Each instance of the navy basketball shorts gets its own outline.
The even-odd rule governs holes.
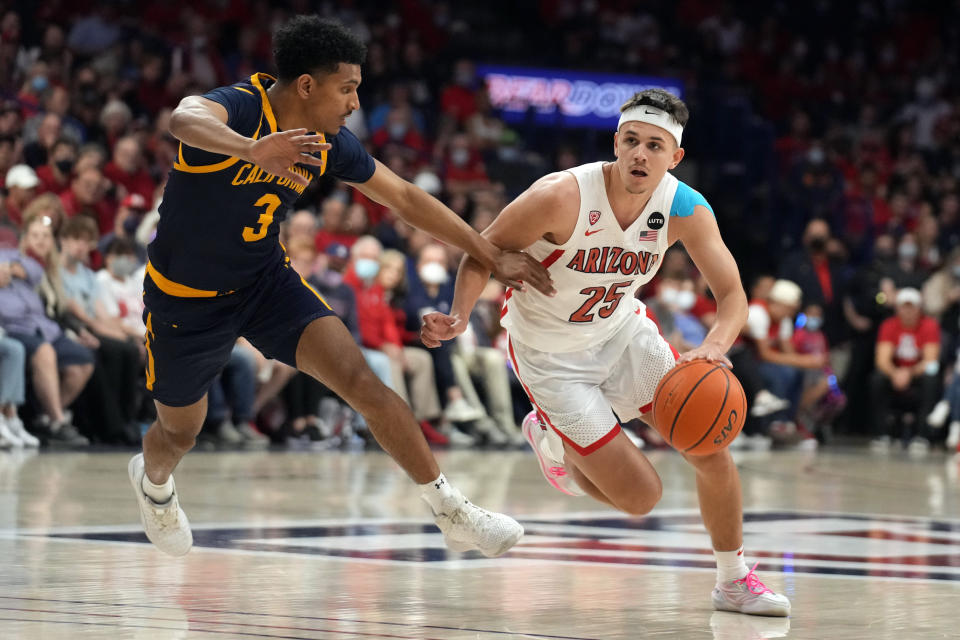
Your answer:
[[[335,314],[317,292],[287,264],[280,263],[264,273],[255,284],[231,293],[209,297],[191,297],[192,289],[169,281],[155,271],[153,278],[149,269],[144,282],[144,320],[147,330],[147,387],[156,401],[171,407],[187,406],[200,400],[226,364],[237,339],[242,336],[266,356],[296,368],[296,350],[302,332],[315,319]]]

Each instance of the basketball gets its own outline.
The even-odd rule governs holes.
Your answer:
[[[677,366],[663,377],[655,390],[653,404],[653,419],[656,429],[669,444],[680,452],[696,455],[710,455],[728,446],[739,433],[743,425],[747,406],[746,397],[740,382],[727,367],[721,364],[704,360],[694,360]]]

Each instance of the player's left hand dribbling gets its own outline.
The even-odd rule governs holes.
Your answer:
[[[553,286],[553,282],[546,268],[539,262],[526,253],[517,251],[502,251],[495,263],[493,273],[494,278],[505,285],[521,291],[525,291],[525,282],[545,295],[552,296],[556,295],[556,291]]]
[[[719,345],[711,343],[705,343],[697,347],[690,350],[681,355],[677,360],[677,364],[681,364],[687,362],[697,359],[703,359],[712,362],[717,362],[731,369],[734,367],[725,354],[725,350]]]
[[[466,324],[457,316],[452,316],[437,312],[433,312],[423,316],[421,330],[421,340],[426,347],[431,348],[439,347],[443,341],[450,340],[461,334],[465,330]]]

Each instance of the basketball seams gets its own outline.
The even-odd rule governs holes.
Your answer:
[[[662,386],[666,390],[666,385],[670,380],[674,376],[685,369],[691,364],[697,361],[693,360],[676,366],[674,368],[667,372],[667,375],[663,376],[657,384],[657,388]],[[653,423],[657,424],[657,392],[654,388],[653,395]]]
[[[695,383],[688,393],[680,407],[676,411],[673,422],[670,430],[669,441],[672,447],[673,445],[673,436],[677,422],[684,408],[692,395],[699,386],[707,377],[720,368],[720,365],[715,365],[713,369],[702,375],[700,379]]]
[[[715,417],[710,426],[704,433],[698,441],[691,446],[684,449],[684,452],[689,452],[694,449],[702,443],[712,431],[721,415],[724,411],[729,393],[730,387],[730,376],[725,370],[724,375],[724,379],[726,384],[722,402]]]
[[[660,381],[657,386],[665,386],[672,377],[692,363],[683,363],[683,364],[676,366],[665,375]],[[652,419],[655,425],[657,424],[656,411],[657,406],[656,397],[656,390],[655,390],[653,406],[653,414]]]

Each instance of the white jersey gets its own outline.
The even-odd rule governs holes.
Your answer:
[[[609,339],[634,314],[645,314],[645,306],[634,299],[637,289],[652,279],[668,246],[668,228],[671,215],[691,215],[695,204],[707,205],[703,197],[667,173],[655,189],[643,211],[626,230],[622,229],[612,210],[606,195],[602,161],[581,166],[568,170],[576,177],[580,192],[580,208],[576,225],[569,239],[560,246],[541,238],[525,250],[548,268],[558,295],[549,298],[529,286],[524,292],[509,290],[502,311],[502,324],[515,341],[544,352],[561,353],[585,349]]]

